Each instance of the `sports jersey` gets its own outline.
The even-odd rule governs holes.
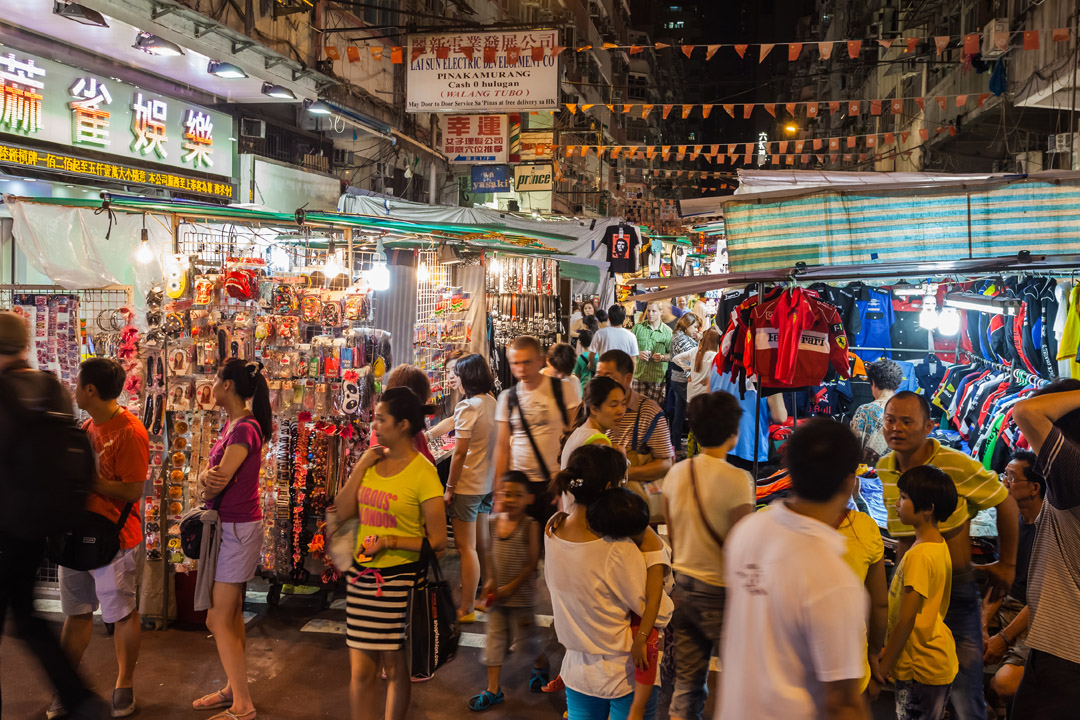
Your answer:
[[[842,378],[850,377],[847,355],[847,338],[838,314],[832,306],[801,293],[797,289],[755,306],[750,313],[749,333],[746,341],[753,343],[753,351],[745,354],[753,361],[746,369],[757,374],[763,388],[793,388],[819,385],[825,377],[831,365]]]
[[[845,331],[849,338],[855,338],[861,330],[861,320],[856,300],[857,292],[848,288],[840,288],[827,285],[823,283],[814,283],[808,288],[817,293],[819,298],[835,307],[844,325]]]
[[[892,341],[891,330],[894,320],[891,291],[853,284],[861,289],[856,301],[860,317],[861,327],[853,345],[860,348],[890,348]],[[872,362],[883,357],[892,358],[891,352],[887,350],[868,349],[854,351],[866,362]]]

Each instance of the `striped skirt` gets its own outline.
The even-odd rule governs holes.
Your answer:
[[[407,633],[410,592],[416,584],[419,564],[411,563],[397,567],[378,569],[353,566],[346,575],[347,583],[347,621],[346,634],[348,647],[360,650],[377,651],[396,651],[403,648]]]

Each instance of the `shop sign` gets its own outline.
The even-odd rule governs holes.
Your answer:
[[[450,163],[465,164],[488,163],[506,163],[508,159],[508,115],[451,115],[446,117],[444,122],[442,151]]]
[[[55,153],[0,143],[0,165],[45,169],[84,176],[89,178],[164,188],[180,192],[203,195],[232,200],[234,191],[232,183],[184,176],[169,172],[165,169],[157,171],[106,162],[101,162]]]
[[[50,143],[74,149],[85,149],[131,159],[229,177],[233,175],[232,118],[228,115],[186,102],[153,93],[130,84],[17,51],[0,56],[0,139],[24,139]]]
[[[407,79],[407,111],[416,113],[443,112],[497,112],[559,109],[559,63],[550,50],[558,45],[558,31],[553,30],[510,32],[471,32],[409,36]],[[534,59],[533,48],[542,48],[544,53],[536,52],[540,59]]]
[[[550,160],[554,159],[554,130],[543,130],[541,131],[525,131],[521,133],[520,161],[527,162]]]
[[[494,193],[507,192],[511,191],[509,167],[505,165],[495,165],[493,166],[476,166],[471,169],[471,177],[472,193]]]
[[[517,193],[553,190],[553,165],[524,165],[515,167],[514,189]]]

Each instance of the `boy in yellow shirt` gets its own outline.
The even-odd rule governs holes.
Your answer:
[[[896,508],[903,523],[915,527],[915,542],[901,559],[890,586],[888,634],[880,663],[881,674],[894,678],[896,689],[896,710],[898,720],[939,720],[943,719],[951,684],[959,671],[954,637],[944,621],[948,608],[951,589],[952,565],[948,547],[937,525],[948,519],[957,506],[956,486],[945,473],[936,467],[925,465],[910,469],[898,478],[899,497]]]

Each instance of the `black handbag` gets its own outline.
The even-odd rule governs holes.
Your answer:
[[[448,662],[455,656],[459,640],[456,606],[449,584],[443,579],[439,562],[426,538],[421,551],[419,578],[410,593],[408,646],[410,651],[410,661],[411,677],[415,679],[430,679],[438,668]]]
[[[121,544],[120,535],[135,503],[127,503],[122,510],[119,521],[115,523],[104,516],[88,510],[84,511],[76,521],[74,529],[64,534],[51,536],[47,540],[47,557],[57,565],[77,571],[88,571],[103,567],[112,562],[119,552]]]

